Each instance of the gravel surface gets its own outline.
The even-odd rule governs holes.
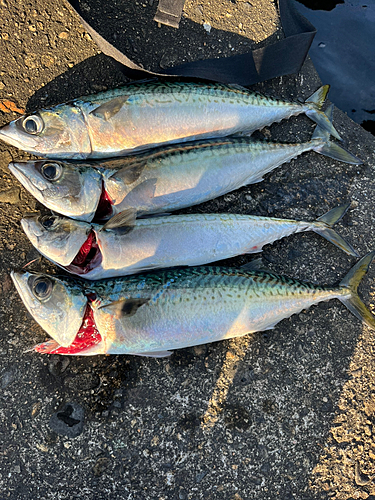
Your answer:
[[[375,499],[375,385],[374,381],[375,349],[374,335],[337,301],[323,303],[281,322],[274,330],[233,340],[177,351],[168,359],[160,360],[126,356],[71,357],[43,356],[24,351],[47,337],[24,309],[8,274],[38,256],[21,230],[19,221],[24,212],[44,209],[11,176],[6,166],[13,159],[27,158],[25,154],[0,142],[0,270],[1,274],[0,399],[0,497],[14,500],[41,499],[218,500]],[[0,125],[17,117],[21,112],[120,85],[126,81],[114,62],[100,54],[66,4],[52,0],[23,2],[0,0]],[[340,233],[350,241],[361,255],[374,248],[373,200],[375,155],[374,138],[336,109],[334,122],[348,149],[365,161],[361,167],[343,164],[310,152],[269,174],[264,182],[243,189],[184,212],[229,212],[313,220],[335,206],[351,200],[352,208],[339,225]],[[320,283],[338,283],[356,261],[313,233],[297,234],[264,249],[263,262],[275,272]],[[256,87],[262,91],[294,99],[306,99],[321,83],[309,60],[299,75],[279,78]],[[188,18],[210,45],[210,35],[201,22],[218,23],[219,29],[224,30],[226,14],[246,1],[200,2],[202,13],[197,14],[198,3],[188,0],[185,5],[196,13]],[[291,142],[309,140],[314,124],[303,115],[256,133],[258,138]],[[374,312],[375,263],[359,289],[364,300]],[[272,0],[246,2],[257,9],[274,9]],[[38,259],[30,268],[54,271],[52,265]],[[197,58],[201,52],[185,38],[183,47]],[[224,262],[238,266],[252,259],[246,255]],[[157,2],[140,4],[153,18]],[[171,33],[172,27],[158,27],[162,37]],[[151,39],[142,50],[149,55],[154,49]],[[262,40],[263,27],[249,44]],[[234,53],[242,48],[234,44]]]

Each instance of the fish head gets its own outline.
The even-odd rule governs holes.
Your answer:
[[[55,263],[61,266],[68,266],[74,259],[82,246],[86,241],[91,230],[91,225],[87,223],[54,215],[41,217],[36,216],[24,217],[21,221],[21,226],[34,247],[45,257]]]
[[[47,109],[43,109],[38,112],[24,115],[1,128],[0,129],[0,139],[9,144],[23,150],[36,155],[51,158],[60,158],[83,159],[88,157],[91,152],[91,144],[87,128],[82,114],[79,108],[71,104],[63,104]]]
[[[91,221],[94,216],[102,194],[102,178],[100,172],[88,164],[77,164],[60,161],[38,160],[23,162],[13,162],[9,164],[9,169],[26,189],[40,202],[48,208],[64,215],[80,220]]]
[[[29,312],[37,323],[60,345],[67,348],[75,339],[77,334],[80,330],[87,305],[87,299],[82,291],[82,286],[73,280],[48,276],[43,274],[37,274],[26,272],[16,272],[12,271],[11,277],[20,296]]]

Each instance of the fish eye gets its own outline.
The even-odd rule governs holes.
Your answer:
[[[33,135],[37,135],[41,133],[44,127],[44,123],[42,119],[39,115],[30,115],[23,120],[22,125],[24,130],[28,133]]]
[[[49,180],[50,181],[54,181],[58,180],[61,176],[62,172],[62,168],[59,164],[55,163],[45,163],[41,168],[41,173],[45,179]]]
[[[57,218],[58,217],[52,216],[44,216],[40,221],[40,222],[45,229],[50,229],[53,225]]]
[[[31,285],[31,289],[36,298],[40,300],[44,300],[48,299],[51,295],[53,286],[52,285],[52,281],[48,278],[44,277],[41,277],[34,279]]]

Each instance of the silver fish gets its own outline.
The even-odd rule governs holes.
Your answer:
[[[328,133],[317,127],[311,140],[305,143],[289,144],[282,144],[255,142],[249,138],[227,138],[170,146],[140,155],[92,163],[73,164],[69,162],[33,161],[21,163],[11,163],[9,167],[11,171],[23,185],[44,205],[54,211],[78,220],[89,221],[106,219],[131,207],[139,214],[168,212],[203,202],[212,199],[243,186],[261,181],[265,174],[307,151],[312,150],[340,161],[355,164],[362,164],[360,160],[337,144],[330,141]]]
[[[78,159],[114,157],[149,148],[158,145],[205,138],[221,137],[240,132],[251,132],[291,116],[304,113],[335,137],[341,138],[321,109],[329,89],[328,85],[322,87],[303,103],[292,103],[270,98],[235,85],[184,83],[169,83],[149,82],[130,84],[124,87],[99,94],[80,98],[68,103],[45,109],[21,117],[0,129],[0,138],[9,144],[39,156],[56,159]]]
[[[242,254],[260,252],[265,244],[271,243],[293,233],[311,231],[318,233],[350,255],[358,256],[354,249],[331,228],[345,213],[350,205],[346,205],[333,209],[313,222],[230,214],[195,214],[157,217],[135,220],[134,210],[117,215],[103,226],[55,216],[39,218],[35,216],[22,219],[21,224],[27,236],[38,251],[47,258],[69,272],[91,280],[127,275],[157,268],[179,266],[194,266],[208,263]]]
[[[375,254],[371,252],[364,257],[351,269],[338,286],[321,286],[295,280],[263,271],[247,271],[229,268],[207,267],[167,270],[146,274],[92,282],[25,273],[11,272],[12,279],[25,305],[34,318],[53,339],[36,346],[35,350],[43,353],[93,355],[98,354],[128,354],[157,357],[169,356],[171,350],[242,336],[249,333],[271,329],[280,321],[319,302],[337,298],[355,315],[374,330],[375,318],[359,298],[357,289]],[[55,315],[55,308],[76,316],[69,324],[69,333],[65,332],[63,327],[66,323],[64,316]],[[87,304],[81,324],[82,304]],[[61,320],[60,329],[57,321],[60,316]],[[71,338],[71,344],[67,346],[67,340]]]

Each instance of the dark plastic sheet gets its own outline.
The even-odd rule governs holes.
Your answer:
[[[98,31],[92,28],[85,18],[85,14],[81,11],[78,0],[67,0],[79,16],[83,27],[88,31],[103,53],[113,58],[121,64],[122,71],[131,78],[136,79],[154,76],[174,76],[212,80],[224,83],[237,83],[243,85],[249,85],[287,74],[298,73],[305,59],[316,32],[314,26],[308,21],[295,9],[291,0],[278,0],[280,16],[285,38],[262,48],[256,49],[244,54],[227,57],[194,61],[166,69],[161,73],[147,71],[132,61],[123,53],[106,40]],[[176,0],[176,9],[181,7],[181,2]],[[108,25],[110,19],[102,19]]]

